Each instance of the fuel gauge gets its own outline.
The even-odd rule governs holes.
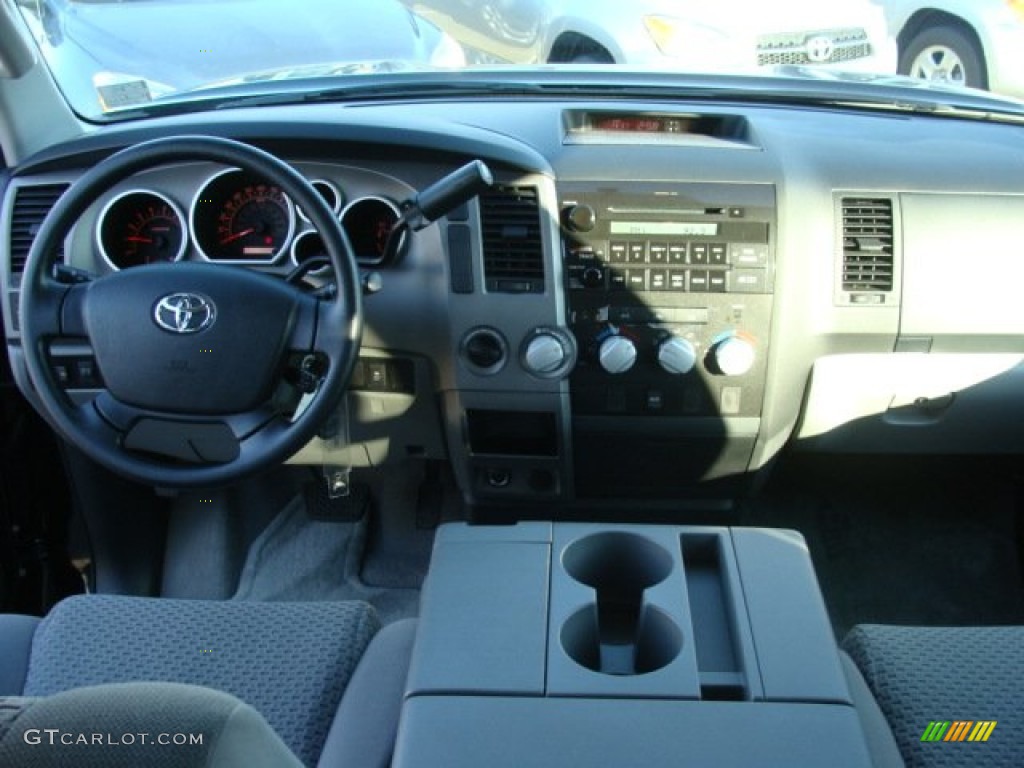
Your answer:
[[[183,257],[186,245],[183,215],[173,202],[159,193],[143,190],[133,190],[121,194],[109,202],[100,214],[97,226],[97,242],[101,255],[116,270],[153,263],[178,261]]]

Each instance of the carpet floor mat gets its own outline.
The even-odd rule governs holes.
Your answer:
[[[796,528],[806,537],[835,631],[839,638],[854,624],[869,622],[918,625],[1024,624],[1024,592],[1022,588],[1019,485],[1010,471],[973,459],[914,460],[909,458],[871,459],[829,457],[791,465],[747,511],[744,524]]]
[[[373,605],[384,623],[417,615],[420,590],[372,586],[362,582],[359,571],[368,531],[366,518],[354,523],[326,522],[309,519],[303,498],[299,497],[288,504],[257,538],[249,549],[233,600],[363,600]]]

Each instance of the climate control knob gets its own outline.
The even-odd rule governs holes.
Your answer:
[[[753,344],[746,339],[739,336],[730,336],[715,344],[712,351],[714,367],[718,373],[728,376],[738,376],[747,373],[752,367],[756,359],[756,350]]]
[[[637,357],[637,350],[635,344],[629,339],[618,335],[614,335],[607,338],[601,343],[598,354],[600,366],[607,372],[611,374],[620,374],[626,372],[635,364]]]
[[[528,341],[523,351],[522,360],[524,367],[532,374],[542,377],[550,377],[556,375],[565,368],[569,361],[571,353],[561,338],[550,332],[545,331],[538,334]]]
[[[672,335],[665,339],[659,346],[657,356],[659,364],[667,372],[673,374],[686,374],[692,370],[697,360],[697,353],[692,343],[684,338]]]

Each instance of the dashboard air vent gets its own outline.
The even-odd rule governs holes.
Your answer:
[[[24,186],[17,189],[11,220],[10,241],[10,265],[12,274],[23,273],[29,250],[43,220],[58,199],[69,186],[65,184],[49,184],[51,185]]]
[[[843,245],[842,290],[854,293],[875,293],[892,291],[894,283],[894,233],[892,200],[885,198],[851,198],[842,198],[842,241]]]
[[[544,262],[541,236],[538,194],[535,187],[498,186],[480,195],[484,269],[486,287],[489,292],[512,293],[544,293]]]

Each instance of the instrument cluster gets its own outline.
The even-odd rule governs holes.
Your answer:
[[[190,245],[199,259],[217,263],[274,266],[290,263],[293,267],[327,255],[322,240],[303,211],[276,185],[241,169],[225,169],[206,177],[185,210],[180,202],[159,190],[137,187],[122,191],[106,203],[98,215],[94,235],[100,255],[111,268],[118,270],[153,263],[178,261],[188,257]],[[381,264],[389,236],[401,214],[397,203],[386,196],[361,194],[349,200],[336,182],[321,178],[310,181],[339,219],[360,264],[372,265]]]

